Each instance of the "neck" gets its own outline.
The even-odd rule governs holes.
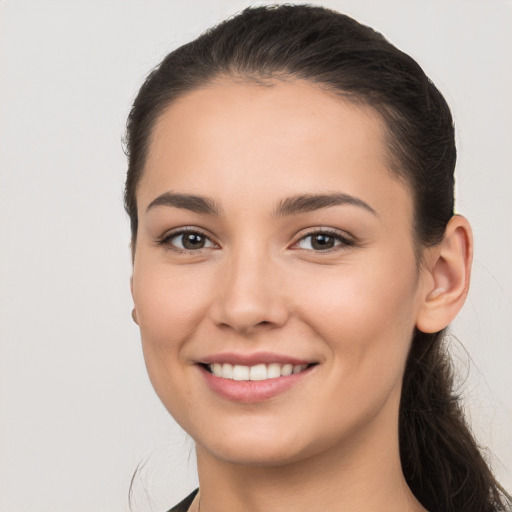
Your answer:
[[[273,509],[282,512],[309,512],[314,509],[326,512],[368,512],[378,510],[382,512],[417,512],[425,510],[412,495],[405,481],[401,468],[398,443],[398,425],[393,426],[394,436],[382,435],[390,432],[389,425],[383,425],[381,421],[376,421],[368,430],[360,429],[343,442],[333,446],[314,456],[280,465],[262,466],[235,464],[220,460],[198,445],[197,450],[201,512],[266,512]]]

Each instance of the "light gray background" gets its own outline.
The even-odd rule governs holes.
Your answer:
[[[0,5],[0,512],[127,511],[127,492],[132,473],[140,461],[147,463],[133,486],[136,510],[166,510],[196,485],[191,441],[176,427],[155,396],[146,375],[136,326],[131,323],[129,227],[121,205],[125,160],[120,143],[129,106],[144,76],[169,50],[199,34],[203,29],[248,5],[247,1],[230,0],[146,1],[49,1],[4,0]],[[443,92],[452,107],[458,131],[457,209],[472,220],[476,243],[472,292],[454,330],[474,361],[464,391],[469,417],[482,444],[495,451],[494,469],[508,489],[512,489],[512,371],[512,210],[512,101],[512,2],[507,0],[322,1],[382,31],[395,44],[416,58]],[[465,364],[463,350],[456,349],[457,357]]]

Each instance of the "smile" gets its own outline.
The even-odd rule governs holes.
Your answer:
[[[215,363],[206,365],[206,368],[216,377],[238,381],[261,381],[289,376],[293,374],[297,374],[305,370],[310,365],[306,364],[293,364],[287,363],[283,364],[279,363],[261,364],[250,366],[226,363]]]
[[[248,404],[253,404],[266,401],[293,389],[317,368],[318,363],[301,360],[275,354],[261,353],[248,356],[219,354],[209,357],[196,365],[200,369],[206,384],[215,394],[230,401]]]

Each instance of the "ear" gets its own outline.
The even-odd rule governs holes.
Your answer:
[[[443,240],[437,245],[428,250],[425,260],[424,279],[421,301],[416,323],[416,328],[425,333],[432,333],[437,332],[448,326],[456,316],[464,304],[468,292],[473,251],[473,244],[471,228],[467,219],[459,215],[454,215],[447,224]]]
[[[137,313],[135,306],[134,306],[132,310],[132,318],[134,322],[138,325],[139,325]],[[133,274],[130,278],[130,289],[133,299]]]

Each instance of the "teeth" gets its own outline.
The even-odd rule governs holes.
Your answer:
[[[272,363],[267,366],[267,378],[277,378],[281,376],[281,365],[277,363]]]
[[[236,365],[234,365],[233,368],[232,376],[233,380],[241,381],[245,380],[249,380],[250,368],[246,366]]]
[[[286,376],[291,375],[293,371],[293,365],[289,364],[286,364],[282,366],[281,371],[281,375]]]
[[[298,373],[305,370],[308,366],[307,364],[299,365],[273,363],[269,364],[260,364],[249,367],[249,366],[214,363],[207,366],[215,376],[240,381],[259,381],[278,378],[282,376],[287,376]]]
[[[220,366],[222,371],[222,375],[226,378],[233,379],[233,365],[232,365],[228,363],[224,363],[223,365],[218,365]]]
[[[261,364],[254,366],[250,367],[249,376],[252,381],[266,380],[268,377],[267,368],[265,364]]]

